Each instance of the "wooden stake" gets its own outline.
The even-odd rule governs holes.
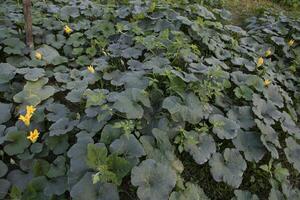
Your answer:
[[[23,9],[25,24],[26,41],[26,43],[29,48],[33,48],[33,40],[32,29],[32,25],[31,8],[31,0],[23,0]]]

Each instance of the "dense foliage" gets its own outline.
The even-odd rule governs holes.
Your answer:
[[[33,18],[34,50],[27,49],[24,40],[24,25],[21,5],[17,1],[7,0],[0,4],[0,157],[0,199],[50,199],[101,200],[136,199],[146,200],[259,199],[300,199],[299,183],[300,161],[300,130],[299,126],[300,106],[300,21],[267,13],[261,16],[249,18],[243,28],[230,24],[231,13],[222,9],[212,9],[186,1],[146,1],[134,0],[120,5],[111,1],[105,4],[87,0],[67,0],[33,1]],[[215,194],[221,187],[230,193]],[[203,182],[197,176],[200,172],[206,176]],[[207,190],[210,184],[213,189]]]

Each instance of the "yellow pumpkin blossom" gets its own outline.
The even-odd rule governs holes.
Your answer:
[[[87,67],[88,71],[91,73],[95,73],[95,70],[93,66],[91,65]]]
[[[261,57],[260,57],[257,62],[257,67],[259,67],[263,65],[264,61],[265,60]]]
[[[26,126],[29,126],[30,124],[30,122],[31,116],[26,114],[24,117],[24,115],[20,115],[19,118],[19,120],[23,121]]]
[[[266,86],[270,85],[271,81],[269,79],[265,79],[267,80],[264,80],[264,86],[268,87]]]
[[[272,54],[272,52],[269,48],[265,53],[265,56],[268,57]]]
[[[288,42],[289,47],[290,46],[292,46],[293,45],[295,41],[292,39]]]
[[[35,143],[36,142],[38,138],[40,133],[39,132],[37,129],[34,129],[34,131],[30,131],[30,135],[26,137],[28,138],[26,139],[28,139],[33,143]]]
[[[74,31],[67,25],[65,25],[64,28],[64,32],[68,34],[69,34]]]
[[[34,106],[26,106],[26,115],[32,116],[36,109]]]
[[[35,57],[37,60],[41,60],[43,55],[41,55],[43,54],[37,51],[36,53],[35,51]]]
[[[21,115],[19,116],[19,120],[23,121],[26,126],[29,126],[30,125],[30,121],[32,116],[36,109],[35,107],[30,105],[31,106],[26,106],[26,113],[25,115]]]

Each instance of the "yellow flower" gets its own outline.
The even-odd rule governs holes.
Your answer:
[[[272,53],[270,49],[268,49],[265,53],[266,58],[267,57],[271,55]]]
[[[289,47],[290,46],[292,46],[293,45],[295,41],[292,39],[288,42]]]
[[[268,87],[266,86],[270,85],[271,81],[269,79],[265,79],[267,80],[264,80],[264,86]]]
[[[26,114],[24,117],[24,115],[20,115],[19,118],[19,120],[23,121],[26,126],[29,126],[30,124],[30,122],[31,116]]]
[[[38,60],[41,60],[42,58],[42,53],[41,53],[37,51],[35,54],[35,58]]]
[[[28,138],[26,139],[28,139],[33,143],[35,143],[36,142],[38,138],[40,133],[39,132],[37,129],[34,129],[34,131],[30,131],[30,135],[26,137]]]
[[[260,57],[257,62],[257,67],[259,67],[263,65],[264,61],[265,60],[261,57]]]
[[[67,25],[65,25],[64,28],[64,32],[68,34],[69,34],[74,31]]]
[[[23,121],[26,126],[29,126],[30,124],[30,120],[32,116],[36,109],[34,106],[26,106],[26,115],[21,115],[19,116],[19,120]]]
[[[33,106],[26,106],[26,115],[29,115],[31,117],[35,111],[37,109]]]
[[[95,70],[93,66],[91,65],[89,66],[87,67],[89,68],[87,68],[90,73],[95,73]]]

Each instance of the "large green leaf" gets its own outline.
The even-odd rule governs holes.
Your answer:
[[[264,120],[265,123],[269,124],[273,124],[280,118],[281,114],[277,109],[273,103],[269,101],[264,101],[266,100],[261,99],[259,95],[255,94],[253,97],[252,102],[253,100],[253,105],[252,109],[256,116],[261,119]]]
[[[198,186],[198,185],[188,182],[187,184],[186,182],[186,188],[182,191],[175,191],[171,193],[169,200],[209,200],[209,199],[204,192],[203,189]]]
[[[209,120],[213,125],[213,132],[221,139],[231,139],[237,136],[238,132],[238,131],[240,128],[239,124],[238,124],[234,121],[223,116],[219,114],[215,114],[215,115],[210,116]]]
[[[107,155],[108,153],[106,148],[104,144],[100,143],[96,144],[88,144],[87,149],[87,159],[86,161],[88,166],[96,170],[102,165],[106,164],[107,160]]]
[[[0,63],[0,72],[1,70],[0,77],[0,84],[6,83],[13,79],[15,76],[16,72],[16,68],[10,64],[8,63]]]
[[[209,160],[210,170],[213,177],[215,181],[220,182],[222,181],[235,188],[239,187],[243,179],[243,173],[246,169],[247,165],[245,161],[241,155],[238,150],[226,148],[224,151],[223,155],[219,153],[215,153],[211,159]]]
[[[151,200],[164,199],[168,199],[169,194],[175,186],[176,182],[176,173],[168,166],[162,164],[150,159],[144,161],[138,166],[133,168],[131,174],[131,181],[133,185],[138,187],[137,193],[139,198],[142,200]]]
[[[11,115],[12,104],[1,103],[0,101],[0,124],[7,122],[9,119],[10,121]]]
[[[5,197],[7,194],[11,185],[11,184],[8,180],[4,179],[0,179],[0,199],[5,199]]]
[[[254,132],[247,132],[239,131],[239,132],[236,138],[234,140],[233,138],[233,143],[235,146],[239,151],[243,151],[245,156],[246,160],[250,161],[254,161],[256,162],[260,161],[263,157],[265,155],[266,151],[263,144],[260,139],[259,134],[258,134]]]
[[[18,93],[14,96],[14,101],[18,103],[22,103],[24,104],[36,106],[37,105],[42,101],[50,97],[55,93],[55,89],[51,86],[50,85],[46,85],[48,81],[48,78],[42,78],[35,82],[29,81],[28,80],[24,87],[22,91]]]
[[[87,100],[86,102],[86,106],[87,108],[91,106],[99,106],[103,105],[106,101],[106,94],[108,94],[108,90],[98,90],[100,89],[93,90],[87,89],[84,93],[83,95],[85,95]]]
[[[1,160],[0,161],[0,179],[2,177],[7,173],[8,169],[7,165]]]
[[[193,124],[196,124],[200,122],[200,120],[206,117],[210,109],[209,105],[202,104],[199,100],[197,96],[196,97],[193,93],[189,93],[185,95],[185,98],[183,102],[179,97],[173,96],[168,97],[164,99],[162,106],[163,108],[167,109],[170,113],[172,118],[176,121],[182,121],[180,120],[186,121]]]
[[[138,158],[145,155],[144,149],[143,148],[139,141],[138,141],[134,135],[128,135],[130,136],[124,135],[123,135],[119,138],[121,139],[117,139],[111,143],[110,147],[110,151],[119,155],[123,154],[122,155],[130,157],[136,157]]]
[[[199,165],[203,164],[209,160],[212,154],[216,152],[216,147],[214,139],[209,135],[203,133],[201,134],[194,131],[191,131],[186,133],[188,138],[185,142],[184,145],[184,149],[190,153],[193,157],[196,163],[201,164]]]
[[[26,132],[22,131],[12,131],[14,132],[9,132],[6,136],[6,141],[9,143],[4,146],[4,151],[9,155],[14,155],[19,154],[24,152],[24,151],[30,144],[29,140],[26,137]]]
[[[298,170],[300,173],[300,162],[299,158],[300,148],[300,144],[297,143],[293,138],[289,137],[285,140],[286,142],[286,149],[285,147],[284,151],[288,160],[292,165],[293,163],[294,168]]]
[[[143,108],[139,103],[147,107],[151,107],[150,102],[148,95],[145,91],[136,88],[132,88],[118,94],[114,97],[115,103],[113,104],[113,108],[114,108],[120,112],[125,113],[128,119],[142,118],[144,112]]]

